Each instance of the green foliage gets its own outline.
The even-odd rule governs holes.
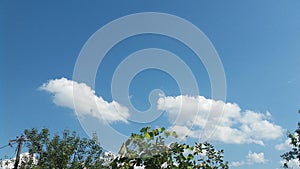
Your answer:
[[[217,168],[228,169],[228,162],[223,162],[223,150],[215,150],[214,146],[208,143],[196,143],[194,147],[186,144],[181,144],[177,142],[172,143],[169,145],[165,145],[165,139],[170,136],[177,137],[176,133],[167,131],[163,128],[151,130],[149,126],[141,129],[139,134],[132,134],[130,138],[124,143],[120,149],[119,153],[119,157],[114,160],[111,164],[112,168],[127,169],[132,169],[136,166],[145,166],[146,169],[156,169],[160,168],[175,169],[219,169]]]
[[[292,150],[291,150],[287,152],[280,156],[285,160],[285,162],[283,166],[284,168],[288,168],[288,163],[290,160],[297,159],[300,163],[300,120],[298,123],[298,127],[295,131],[295,134],[288,132],[288,138],[291,140],[290,145],[292,145]],[[300,114],[300,109],[299,112]]]
[[[36,129],[26,130],[24,131],[25,137],[31,140],[26,143],[30,156],[29,155],[29,160],[22,160],[20,169],[25,169],[29,168],[36,169],[79,169],[88,168],[90,169],[103,168],[103,162],[100,157],[102,156],[102,149],[98,143],[96,139],[89,139],[81,138],[74,132],[71,133],[67,130],[64,131],[62,136],[54,135],[51,139],[48,129],[44,128],[40,132]]]
[[[61,136],[56,134],[51,138],[48,129],[43,129],[39,132],[37,129],[25,130],[24,133],[26,138],[31,140],[24,144],[28,148],[29,156],[21,158],[20,168],[23,169],[134,169],[134,166],[145,166],[145,169],[158,169],[162,168],[171,169],[228,169],[228,162],[223,161],[224,150],[215,150],[214,146],[208,143],[196,143],[193,146],[182,143],[174,142],[167,144],[167,140],[171,137],[176,138],[177,136],[175,132],[166,131],[165,128],[150,129],[150,127],[146,127],[141,129],[139,134],[132,133],[131,136],[121,147],[117,157],[112,154],[108,155],[104,155],[103,151],[98,143],[98,139],[95,137],[91,139],[80,138],[75,132],[71,133],[66,129]]]

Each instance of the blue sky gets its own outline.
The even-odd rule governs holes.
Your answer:
[[[75,81],[73,73],[79,54],[87,40],[99,29],[114,20],[131,14],[145,12],[157,12],[171,14],[187,20],[203,32],[211,42],[218,53],[226,76],[226,101],[219,104],[228,106],[228,110],[224,116],[225,121],[220,123],[220,128],[225,127],[224,136],[216,134],[211,140],[217,147],[225,149],[225,158],[233,165],[240,166],[235,168],[273,168],[280,167],[280,156],[284,151],[284,146],[277,146],[286,141],[285,130],[294,130],[298,121],[300,79],[299,75],[300,51],[300,1],[274,1],[237,1],[215,2],[201,1],[185,2],[175,1],[169,2],[151,1],[91,1],[87,4],[82,1],[73,2],[46,2],[34,1],[13,3],[12,1],[1,1],[0,10],[0,116],[0,146],[7,144],[9,139],[13,139],[27,128],[48,128],[54,133],[58,133],[65,129],[76,130],[82,137],[87,137],[84,120],[80,122],[69,102],[69,94],[64,87],[73,84],[77,85],[82,98],[97,96],[101,109],[109,114],[93,114],[90,107],[79,107],[84,103],[78,102],[79,110],[81,117],[89,116],[92,128],[89,130],[101,131],[101,117],[111,120],[110,126],[120,133],[127,135],[146,125],[174,128],[180,131],[190,130],[191,142],[195,141],[204,126],[199,119],[193,129],[180,118],[189,117],[194,103],[209,103],[213,107],[218,104],[212,99],[210,78],[204,64],[186,44],[169,37],[153,34],[142,34],[125,39],[113,46],[105,56],[97,70],[94,84],[83,81]],[[181,59],[192,72],[199,88],[199,92],[193,91],[182,92],[176,78],[187,78],[182,74],[176,74],[176,77],[157,69],[149,69],[140,72],[131,80],[127,95],[112,97],[112,78],[119,64],[135,51],[157,48],[172,52]],[[134,108],[140,111],[144,111],[151,107],[150,113],[163,113],[159,118],[147,123],[131,123],[133,111],[121,98],[129,98]],[[0,158],[14,156],[14,148],[0,149]],[[177,110],[176,98],[183,106],[183,110]],[[124,31],[129,27],[118,27],[115,31]],[[116,90],[123,88],[123,84],[115,84]],[[161,89],[152,93],[149,103],[148,97],[153,89]],[[167,107],[159,106],[159,100],[164,102]],[[123,111],[114,111],[112,107],[118,108]],[[202,106],[201,112],[208,113]],[[231,136],[238,139],[230,139],[225,136]],[[109,103],[115,100],[115,106]],[[170,60],[169,65],[176,64]],[[173,117],[180,117],[177,121]],[[258,136],[265,132],[265,136]],[[116,113],[113,117],[110,113]],[[101,107],[102,103],[107,106]]]

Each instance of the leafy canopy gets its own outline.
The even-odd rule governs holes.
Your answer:
[[[298,160],[300,164],[300,120],[298,123],[298,127],[295,131],[294,133],[288,132],[288,138],[291,140],[290,145],[292,145],[292,150],[291,150],[287,152],[280,156],[285,160],[285,163],[283,165],[284,168],[288,168],[288,162],[294,159]],[[300,113],[300,110],[297,112]],[[299,164],[299,168],[300,166]]]
[[[151,130],[149,126],[141,129],[139,134],[132,134],[130,138],[124,143],[120,149],[118,156],[111,164],[112,168],[128,169],[132,169],[136,166],[145,166],[146,169],[160,168],[175,169],[219,169],[217,168],[228,169],[228,162],[224,162],[223,157],[224,150],[215,150],[214,146],[207,142],[203,143],[197,143],[193,146],[176,142],[170,143],[168,146],[165,142],[167,137],[177,137],[176,132],[170,132],[165,130],[165,128],[160,128]]]
[[[33,168],[34,169],[80,169],[87,168],[91,169],[102,168],[103,162],[101,158],[103,151],[98,142],[96,136],[92,139],[81,138],[74,132],[70,133],[67,129],[63,132],[62,136],[57,135],[57,134],[50,138],[49,130],[45,128],[40,131],[34,128],[30,130],[26,129],[24,132],[25,136],[31,141],[26,142],[27,147],[31,158],[28,160],[22,160],[21,169]]]
[[[166,131],[165,128],[152,129],[149,127],[145,127],[140,130],[140,134],[132,133],[129,139],[122,145],[118,154],[116,155],[105,155],[105,154],[99,144],[97,137],[91,139],[81,138],[74,132],[71,133],[67,130],[64,131],[62,135],[55,135],[50,138],[49,130],[45,128],[40,131],[34,128],[29,130],[27,128],[24,132],[26,138],[31,139],[25,144],[28,149],[29,155],[21,160],[20,168],[23,169],[134,169],[135,166],[143,166],[147,169],[158,169],[162,168],[171,169],[228,169],[228,163],[223,160],[224,150],[215,150],[214,146],[209,143],[195,143],[195,145],[191,145],[176,142],[166,143],[168,139],[177,137],[175,132]]]

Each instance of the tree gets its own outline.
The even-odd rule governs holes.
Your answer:
[[[87,168],[92,169],[104,168],[102,159],[103,151],[97,141],[96,136],[92,139],[81,138],[74,132],[70,133],[67,129],[63,132],[62,136],[57,135],[57,134],[50,138],[49,130],[45,128],[40,131],[34,128],[29,130],[27,128],[24,132],[25,136],[31,141],[25,142],[28,149],[29,155],[26,160],[21,160],[20,168],[25,169],[29,168],[36,169],[81,169]]]
[[[300,120],[298,123],[298,127],[295,131],[294,133],[288,132],[287,137],[291,140],[290,145],[292,145],[292,150],[291,150],[287,152],[280,156],[285,160],[283,167],[286,168],[288,168],[288,162],[294,159],[297,159],[300,163]],[[297,112],[300,113],[300,110]]]
[[[28,149],[29,155],[25,156],[21,160],[20,169],[105,169],[134,169],[135,166],[143,166],[147,169],[158,169],[162,168],[171,169],[228,169],[228,162],[223,161],[224,150],[217,150],[209,143],[196,143],[192,146],[187,144],[175,142],[167,143],[170,137],[177,137],[175,132],[166,131],[165,128],[150,129],[150,127],[146,127],[141,129],[139,134],[132,133],[130,138],[125,142],[123,143],[117,156],[113,154],[105,154],[99,144],[96,136],[91,139],[80,138],[75,131],[71,133],[66,129],[61,136],[57,134],[50,138],[49,130],[45,128],[39,132],[37,129],[24,130],[25,137],[29,139],[25,144]]]
[[[174,142],[168,145],[164,142],[168,136],[177,137],[175,132],[169,132],[162,128],[151,130],[150,127],[145,127],[140,130],[140,134],[132,134],[130,138],[123,144],[119,151],[118,156],[111,164],[112,168],[128,169],[132,169],[136,166],[143,166],[147,169],[159,168],[176,169],[219,169],[217,168],[228,169],[228,162],[223,162],[223,150],[215,150],[214,146],[208,143],[195,143],[195,146],[191,146],[186,144],[181,144],[177,142]]]

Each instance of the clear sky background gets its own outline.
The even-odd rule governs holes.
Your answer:
[[[212,43],[219,55],[225,71],[227,87],[226,104],[228,111],[224,118],[230,122],[219,125],[222,130],[211,140],[216,147],[225,149],[225,159],[229,161],[232,168],[271,168],[280,168],[280,155],[289,148],[284,144],[287,130],[293,131],[299,119],[297,112],[299,108],[300,74],[300,1],[295,0],[287,1],[273,0],[263,1],[191,1],[187,2],[173,1],[71,1],[67,2],[33,1],[20,2],[6,1],[0,1],[0,146],[7,144],[9,139],[13,139],[27,128],[49,128],[52,133],[59,133],[64,129],[76,130],[82,137],[89,137],[81,125],[68,101],[68,93],[64,87],[72,82],[74,67],[79,54],[83,46],[90,36],[103,26],[116,19],[130,14],[142,12],[158,12],[167,13],[181,17],[192,23],[205,33]],[[185,93],[180,93],[176,80],[165,72],[153,69],[141,72],[131,81],[129,92],[130,99],[135,108],[139,110],[147,110],[150,105],[148,98],[149,93],[154,89],[159,89],[164,92],[165,96],[158,96],[169,108],[156,108],[165,113],[162,117],[154,122],[147,125],[171,128],[173,115],[178,113],[176,107],[176,99],[180,99],[187,108],[193,107],[193,102],[214,103],[211,99],[211,86],[205,67],[193,52],[186,46],[178,41],[167,37],[147,34],[135,36],[124,40],[113,47],[105,57],[98,71],[94,90],[100,104],[109,104],[103,109],[110,113],[118,113],[111,110],[110,103],[113,99],[111,93],[111,81],[113,73],[120,62],[133,52],[146,48],[158,48],[171,51],[183,60],[190,68],[194,74],[199,87],[199,95],[203,97]],[[112,126],[118,131],[126,135],[132,132],[137,132],[144,124],[125,123],[126,117],[130,116],[130,111],[124,111],[125,113],[111,117]],[[183,120],[174,127],[180,131],[191,131],[191,143],[197,138],[203,124],[198,122],[195,129],[190,128]],[[15,148],[8,147],[0,150],[0,158],[15,156]],[[79,85],[78,90],[90,92],[89,84]],[[122,108],[127,107],[119,100],[115,100]],[[181,110],[185,117],[190,117],[187,111]],[[156,107],[160,104],[155,99]],[[119,27],[120,31],[127,28]]]

